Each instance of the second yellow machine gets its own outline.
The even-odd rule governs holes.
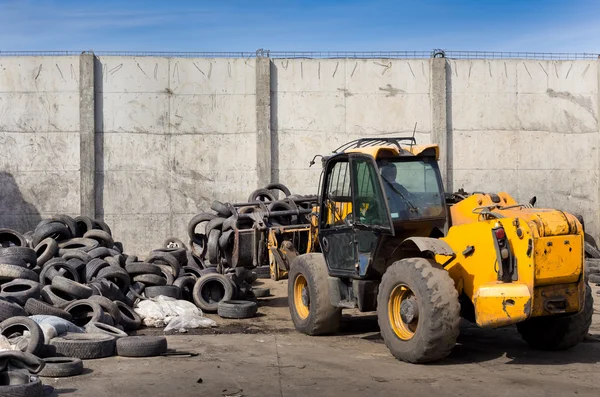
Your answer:
[[[357,308],[361,311],[376,311],[382,336],[391,353],[400,360],[417,363],[436,361],[448,355],[456,343],[461,315],[486,329],[516,324],[523,339],[536,349],[568,349],[583,340],[589,328],[593,311],[591,291],[584,278],[584,232],[581,223],[572,215],[558,210],[532,208],[530,204],[520,205],[507,194],[474,194],[452,205],[447,204],[438,165],[438,149],[436,145],[417,146],[413,138],[368,138],[350,142],[323,159],[323,173],[318,206],[310,229],[311,251],[297,256],[290,265],[288,299],[291,316],[297,330],[310,335],[333,333],[339,326],[342,309]]]

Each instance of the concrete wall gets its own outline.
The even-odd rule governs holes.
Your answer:
[[[185,239],[187,222],[197,212],[208,209],[212,200],[233,201],[244,200],[252,190],[270,181],[284,182],[296,193],[316,193],[321,165],[307,166],[315,154],[326,154],[344,142],[364,136],[412,135],[415,124],[419,143],[437,142],[442,146],[440,164],[449,189],[508,191],[522,202],[537,194],[539,204],[584,214],[588,229],[599,236],[598,92],[598,63],[594,61],[451,60],[441,59],[205,59],[150,57],[123,57],[82,55],[78,57],[0,57],[0,226],[28,230],[42,217],[57,213],[94,215],[107,221],[128,252],[144,254],[171,235]]]

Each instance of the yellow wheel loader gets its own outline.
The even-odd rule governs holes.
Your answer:
[[[582,341],[590,326],[593,309],[591,291],[583,277],[584,233],[581,223],[572,215],[558,210],[533,208],[530,204],[520,205],[507,194],[474,194],[448,206],[437,162],[439,150],[436,145],[417,146],[413,138],[369,138],[353,141],[336,150],[333,155],[324,157],[318,208],[314,210],[311,234],[316,242],[309,252],[296,256],[289,266],[288,304],[296,330],[311,335],[334,333],[338,328],[343,308],[356,308],[362,312],[376,311],[381,333],[387,347],[397,359],[415,363],[431,362],[446,357],[456,344],[461,316],[486,329],[515,324],[523,339],[534,348],[550,350],[568,349]]]

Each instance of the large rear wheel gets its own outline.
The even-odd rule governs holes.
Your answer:
[[[586,290],[584,306],[582,310],[577,314],[565,316],[559,316],[555,315],[551,316],[535,317],[517,324],[517,329],[523,338],[532,348],[542,350],[564,350],[573,347],[582,341],[587,334],[592,321],[593,310],[593,298],[591,288],[586,284]]]
[[[292,319],[296,329],[301,332],[310,335],[318,335],[332,333],[338,329],[341,317],[341,309],[333,306],[329,298],[327,266],[322,255],[311,253],[298,256],[292,263],[288,279],[288,304]]]
[[[381,333],[387,347],[397,359],[413,363],[424,363],[438,360],[447,356],[455,345],[459,333],[460,315],[460,307],[454,283],[447,271],[433,261],[423,258],[408,258],[395,262],[386,270],[379,288],[377,313]]]

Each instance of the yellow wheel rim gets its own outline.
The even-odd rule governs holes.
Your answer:
[[[308,291],[308,284],[306,278],[300,273],[296,278],[294,282],[294,304],[296,312],[302,321],[303,320],[309,317],[309,305],[305,304],[303,298],[303,292],[306,294]]]
[[[418,324],[418,319],[416,319],[409,324],[405,323],[401,316],[401,306],[403,301],[410,299],[414,299],[414,294],[407,285],[400,284],[393,289],[390,295],[388,303],[388,316],[391,327],[400,340],[410,340],[415,334]]]

